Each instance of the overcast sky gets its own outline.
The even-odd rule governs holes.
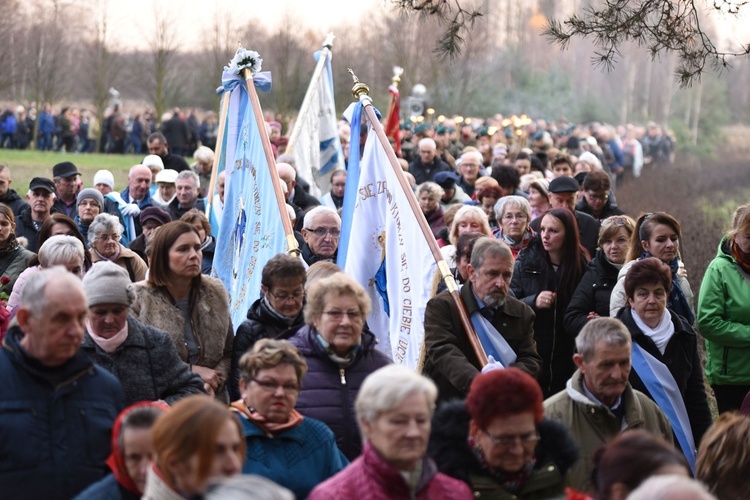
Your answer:
[[[186,45],[197,42],[206,25],[210,27],[216,8],[221,12],[231,11],[238,25],[241,26],[251,19],[260,19],[271,27],[278,24],[285,13],[290,13],[298,19],[304,20],[308,27],[321,32],[321,43],[330,28],[343,24],[349,19],[357,20],[367,15],[381,15],[391,8],[385,0],[207,0],[109,0],[108,5],[113,38],[124,48],[144,48],[146,38],[144,34],[153,28],[153,6],[155,2],[172,17]],[[245,41],[249,49],[250,41]]]

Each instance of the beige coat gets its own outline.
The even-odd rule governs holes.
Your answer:
[[[228,380],[232,356],[234,333],[229,312],[229,296],[221,280],[202,275],[197,302],[191,310],[193,326],[200,348],[199,360],[196,365],[210,368],[219,372],[225,381]],[[159,289],[144,281],[135,284],[136,300],[132,307],[132,314],[142,322],[168,332],[174,342],[181,359],[187,363],[188,355],[184,335],[184,321],[182,312],[172,301],[170,297]],[[228,402],[227,386],[223,384],[216,393],[216,398]]]
[[[581,491],[591,492],[593,488],[591,477],[595,452],[603,445],[626,429],[642,429],[673,443],[673,435],[669,421],[656,404],[645,395],[632,389],[629,382],[621,398],[625,409],[624,419],[621,427],[617,418],[607,407],[593,402],[584,395],[582,373],[577,369],[572,378],[568,380],[566,389],[547,399],[544,403],[544,416],[562,422],[567,426],[580,446],[580,459],[571,470],[571,486]]]
[[[141,281],[145,279],[148,268],[146,264],[140,256],[128,248],[120,244],[120,253],[117,259],[114,263],[125,269],[129,274],[132,269],[132,274],[133,282]],[[92,247],[91,256],[92,264],[103,260],[96,251]],[[129,263],[130,269],[127,268]]]

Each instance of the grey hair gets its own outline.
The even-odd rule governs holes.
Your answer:
[[[483,162],[483,155],[477,150],[472,150],[464,152],[457,161],[459,165],[467,158],[472,157],[481,165]]]
[[[75,237],[67,235],[58,235],[48,238],[40,248],[38,254],[38,258],[42,268],[50,268],[55,265],[61,265],[72,261],[76,258],[83,266],[85,251],[83,245],[79,239]]]
[[[44,310],[47,304],[47,300],[45,292],[47,285],[51,282],[58,282],[67,281],[68,285],[78,288],[83,296],[86,297],[81,281],[61,266],[56,266],[51,268],[42,270],[32,275],[26,283],[21,294],[20,301],[20,307],[28,310],[34,318],[39,318],[44,314]]]
[[[257,475],[247,475],[241,474],[232,477],[222,478],[211,482],[203,498],[207,500],[242,500],[251,498],[258,500],[294,500],[294,496],[292,492],[285,488],[264,477]]]
[[[340,228],[341,223],[341,219],[336,210],[326,206],[320,205],[316,206],[310,210],[304,215],[303,229],[311,229],[313,225],[313,219],[318,215],[324,213],[329,213],[335,215],[337,221]]]
[[[377,370],[366,377],[356,398],[355,409],[358,421],[373,422],[383,413],[398,407],[407,397],[416,394],[423,394],[426,398],[430,414],[434,413],[437,395],[437,388],[434,382],[428,378],[400,365],[391,364]]]
[[[437,148],[436,142],[432,139],[427,137],[425,137],[418,142],[418,148],[422,148],[424,146],[428,147],[433,150],[436,150]]]
[[[193,156],[196,161],[203,162],[212,163],[214,160],[214,152],[209,148],[205,146],[199,146],[193,154]]]
[[[620,321],[616,319],[607,317],[600,317],[587,322],[578,335],[575,340],[577,352],[583,356],[584,360],[589,361],[594,356],[597,345],[602,342],[609,347],[619,347],[631,344],[631,336],[626,326]]]
[[[89,226],[88,235],[89,244],[92,244],[98,240],[99,234],[105,231],[114,232],[121,236],[123,232],[123,228],[119,221],[118,217],[115,216],[108,213],[101,213],[96,216]]]
[[[476,242],[472,250],[470,264],[476,270],[480,269],[484,263],[485,259],[489,256],[496,257],[503,259],[509,259],[512,265],[514,262],[514,258],[511,250],[507,244],[501,240],[493,238],[479,238]]]
[[[656,475],[650,477],[641,484],[627,496],[627,500],[650,500],[654,499],[667,500],[682,500],[688,498],[692,500],[716,500],[716,497],[711,494],[702,483],[694,479],[688,477],[676,475]]]
[[[417,187],[417,196],[424,192],[429,194],[431,199],[438,199],[442,197],[445,193],[443,188],[439,184],[430,181],[426,181]]]
[[[197,173],[191,170],[182,170],[177,176],[175,180],[175,184],[178,180],[191,179],[195,182],[194,183],[196,189],[200,188],[200,179]]]
[[[496,203],[494,207],[496,218],[498,222],[502,219],[503,214],[506,207],[513,206],[520,208],[526,217],[527,225],[531,222],[531,207],[529,201],[524,197],[516,195],[509,195],[500,198]]]

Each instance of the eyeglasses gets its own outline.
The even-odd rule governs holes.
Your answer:
[[[354,310],[348,311],[337,311],[325,311],[322,313],[329,316],[333,319],[337,321],[341,321],[345,315],[352,321],[357,321],[361,320],[362,316],[362,312]]]
[[[517,442],[520,442],[522,446],[535,445],[540,439],[539,433],[535,432],[517,435],[510,435],[494,436],[485,430],[481,431],[487,436],[494,445],[504,448],[508,448],[512,446]]]
[[[283,389],[286,395],[290,396],[298,394],[301,388],[296,384],[280,384],[276,382],[272,381],[263,380],[252,378],[251,381],[253,381],[263,390],[270,393],[275,393],[280,386]]]
[[[321,228],[309,229],[307,231],[314,233],[317,237],[324,238],[327,234],[334,238],[338,238],[340,235],[340,230],[336,228],[328,229],[320,227]]]
[[[633,223],[629,218],[621,216],[613,216],[606,219],[601,223],[602,227],[618,226],[622,226],[633,229]]]
[[[305,290],[300,290],[290,295],[289,294],[279,295],[275,294],[269,290],[267,293],[273,297],[277,300],[281,302],[293,301],[296,302],[300,301],[305,295]]]

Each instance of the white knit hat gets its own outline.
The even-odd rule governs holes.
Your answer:
[[[98,184],[104,184],[108,185],[112,189],[114,189],[114,176],[110,171],[106,170],[100,170],[96,172],[96,173],[93,179],[94,187]]]
[[[148,155],[143,159],[142,164],[147,167],[155,167],[160,170],[164,170],[164,166],[162,158],[157,155]]]

